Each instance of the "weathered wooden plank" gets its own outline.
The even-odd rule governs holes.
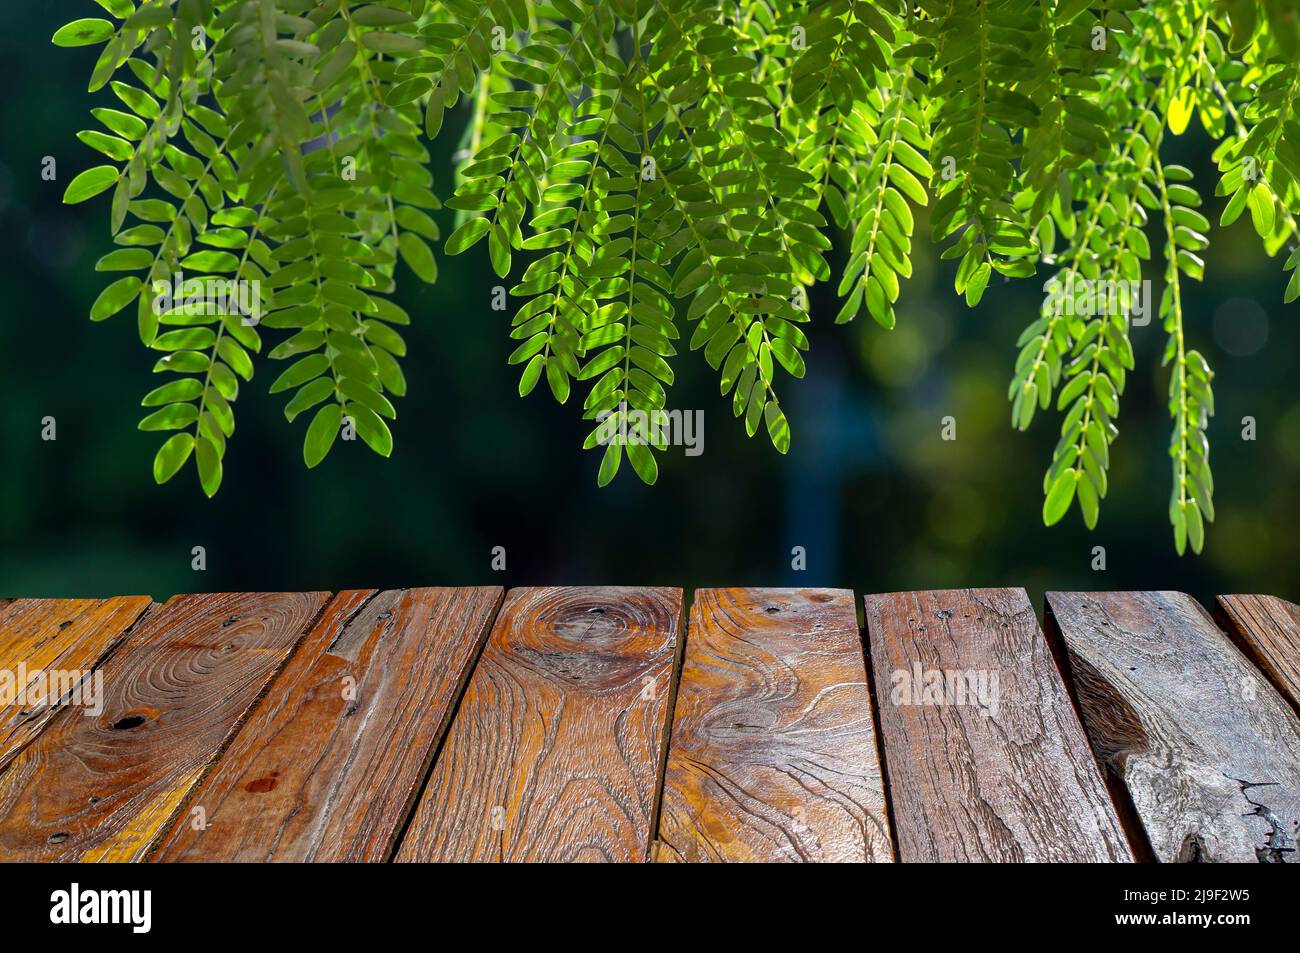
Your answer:
[[[446,860],[641,861],[648,857],[651,819],[669,708],[682,598],[678,588],[585,588],[515,589],[509,591],[396,858],[400,861]]]
[[[1300,722],[1274,689],[1216,627],[1198,603],[1180,592],[1048,593],[1048,604],[1066,648],[1068,667],[1091,742],[1102,762],[1125,786],[1156,858],[1163,861],[1295,861],[1296,832],[1300,825]]]
[[[1018,589],[975,589],[869,595],[866,599],[866,619],[895,831],[902,861],[1129,861],[1134,857],[1025,591]]]
[[[1300,715],[1300,606],[1272,596],[1262,595],[1228,595],[1218,597],[1216,617],[1233,641],[1273,684],[1296,712]]]
[[[892,853],[862,645],[852,591],[812,589],[709,589],[696,591],[674,709],[655,859],[659,861],[890,861]]]
[[[91,672],[113,650],[151,604],[149,596],[104,599],[26,599],[14,601],[0,618],[0,769],[37,736],[62,705],[73,703],[89,714],[96,710],[103,678]]]
[[[104,664],[104,711],[93,719],[65,707],[0,776],[0,860],[138,860],[144,856],[283,663],[328,599],[328,593],[180,595],[149,616],[128,642]]]
[[[502,598],[502,588],[345,591],[335,599],[191,800],[189,809],[204,808],[206,825],[202,829],[182,815],[151,859],[163,861],[382,861],[389,857],[428,772],[432,758]]]

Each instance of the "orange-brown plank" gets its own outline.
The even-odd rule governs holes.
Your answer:
[[[129,629],[152,604],[148,596],[107,599],[24,599],[15,601],[0,616],[0,770],[41,731],[62,705],[71,703],[90,713],[97,707],[103,676],[91,673],[118,644]]]
[[[130,640],[104,663],[104,709],[98,717],[85,717],[75,709],[64,708],[0,775],[0,860],[138,860],[143,858],[328,600],[328,593],[180,595],[149,615]]]
[[[1057,593],[1048,593],[1051,623],[1060,631],[1066,652],[1065,658],[1092,746],[1113,776],[1124,785],[1156,859],[1163,861],[1240,862],[1294,862],[1300,819],[1300,721],[1276,691],[1219,629],[1196,601],[1178,592]]]
[[[670,700],[683,593],[677,588],[606,588],[512,589],[508,594],[397,855],[399,861],[447,860],[644,861],[649,853],[651,819]]]
[[[660,861],[890,861],[892,854],[862,646],[852,591],[816,589],[709,589],[696,591],[673,717],[655,860]]]
[[[501,588],[349,591],[335,599],[201,786],[151,859],[162,861],[381,861],[387,859],[428,773],[433,755],[500,603]],[[198,806],[204,808],[203,826],[189,817]]]
[[[1300,715],[1300,606],[1269,595],[1228,595],[1218,597],[1216,617],[1234,642],[1273,684]]]
[[[868,595],[866,617],[894,824],[902,861],[1131,861],[1133,855],[1069,697],[1025,592],[1019,589],[978,589]]]

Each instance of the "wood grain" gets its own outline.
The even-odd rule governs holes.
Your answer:
[[[0,770],[39,733],[61,707],[72,702],[86,709],[95,707],[99,677],[91,673],[109,653],[117,647],[130,628],[152,604],[148,596],[103,599],[26,599],[14,601],[0,618]]]
[[[890,861],[892,852],[861,640],[852,591],[809,589],[708,589],[696,591],[673,718],[655,860],[660,861]]]
[[[328,593],[180,595],[150,615],[129,641],[105,663],[103,713],[93,718],[67,707],[57,714],[35,741],[22,750],[0,777],[0,860],[140,860],[151,847],[328,600]]]
[[[678,588],[585,588],[515,589],[509,591],[396,858],[400,861],[593,861],[643,861],[648,855],[652,812],[670,703],[682,598]]]
[[[189,803],[205,810],[206,827],[198,829],[188,816],[180,816],[152,859],[166,861],[382,861],[389,857],[428,772],[434,753],[501,600],[501,588],[342,592],[333,602]]]
[[[1272,596],[1262,595],[1229,595],[1218,597],[1216,617],[1234,643],[1261,671],[1300,716],[1300,606]]]
[[[902,861],[1129,861],[1134,858],[1089,746],[1024,590],[1018,589],[977,589],[868,595],[866,617],[894,823]]]
[[[1163,861],[1295,862],[1296,835],[1300,824],[1300,722],[1275,690],[1217,628],[1198,603],[1182,593],[1119,593],[1048,593],[1048,604],[1066,648],[1069,671],[1090,738],[1099,758],[1125,786],[1156,858]]]

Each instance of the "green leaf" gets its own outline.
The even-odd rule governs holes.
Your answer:
[[[1268,238],[1273,232],[1275,220],[1275,209],[1273,195],[1266,185],[1259,183],[1250,190],[1247,202],[1250,210],[1253,224],[1258,235],[1263,238]]]
[[[339,434],[343,413],[342,407],[336,403],[328,403],[318,411],[309,426],[304,441],[304,459],[308,468],[314,468],[325,458]]]
[[[274,394],[300,386],[320,376],[329,368],[329,359],[325,354],[317,353],[302,358],[284,371],[270,387],[269,393]]]
[[[1243,186],[1236,191],[1225,207],[1220,219],[1220,225],[1224,227],[1231,225],[1245,208],[1250,196],[1251,189]]]
[[[393,449],[393,440],[390,430],[382,418],[369,408],[358,404],[350,404],[345,412],[352,417],[356,431],[373,451],[384,457],[389,457]]]
[[[90,320],[101,321],[119,312],[136,297],[142,286],[141,279],[135,276],[128,276],[115,281],[104,289],[97,298],[90,311]]]
[[[335,383],[328,377],[319,377],[303,386],[286,405],[284,411],[286,418],[291,422],[303,411],[319,403],[332,395],[335,390]]]
[[[1078,478],[1076,491],[1084,521],[1088,529],[1095,529],[1099,516],[1099,501],[1097,493],[1091,479],[1086,474]]]
[[[125,19],[131,16],[134,12],[135,8],[133,0],[95,0],[98,4],[115,17],[119,19]]]
[[[485,236],[491,227],[489,220],[485,218],[472,218],[461,224],[449,237],[446,244],[446,254],[454,256],[466,251]]]
[[[118,169],[111,165],[101,165],[84,171],[75,177],[66,189],[63,199],[63,204],[78,204],[112,187],[118,179]]]
[[[142,406],[159,406],[181,401],[190,401],[199,397],[203,391],[203,384],[198,378],[186,377],[165,384],[153,390],[142,399]]]
[[[784,454],[788,452],[790,444],[790,432],[788,424],[784,415],[775,401],[768,401],[764,412],[765,420],[769,436],[774,446],[780,453]]]
[[[224,273],[236,271],[239,265],[239,259],[229,252],[212,250],[203,250],[187,256],[181,263],[182,270],[209,273]]]
[[[991,273],[991,265],[987,261],[980,264],[971,276],[967,284],[965,294],[968,307],[975,307],[980,301],[987,286]]]
[[[198,411],[193,403],[175,403],[162,408],[144,418],[138,425],[138,430],[145,431],[176,430],[189,426],[198,420]]]
[[[195,443],[193,436],[188,433],[177,433],[164,442],[156,454],[153,465],[153,475],[157,484],[166,483],[180,470],[194,449]]]
[[[630,463],[638,476],[645,484],[652,485],[656,482],[658,474],[657,463],[651,449],[644,444],[630,439],[625,449]]]
[[[1187,539],[1194,553],[1201,554],[1204,542],[1204,527],[1202,515],[1198,506],[1193,502],[1189,502],[1186,507]]]
[[[400,34],[380,31],[372,31],[361,35],[360,40],[363,46],[378,53],[409,55],[419,53],[424,50],[424,42],[419,38]]]
[[[438,275],[437,265],[432,251],[420,237],[410,232],[402,232],[399,238],[399,248],[402,258],[415,274],[428,285],[436,282]]]
[[[153,255],[143,248],[122,248],[109,253],[104,256],[96,263],[95,271],[135,271],[147,268],[153,263]]]
[[[410,22],[415,18],[409,13],[378,4],[371,4],[354,9],[351,15],[353,22],[359,25],[370,26],[388,26]]]
[[[51,39],[54,45],[62,47],[78,47],[103,42],[111,38],[116,30],[110,21],[97,18],[83,18],[71,22],[58,29]]]
[[[615,440],[606,444],[598,474],[598,486],[605,487],[612,481],[618,472],[622,456],[622,444]]]
[[[570,383],[569,378],[558,359],[553,358],[546,361],[545,369],[548,383],[557,402],[562,404],[567,401],[570,391]]]
[[[499,277],[505,277],[509,274],[511,265],[511,256],[504,229],[498,226],[489,230],[489,258],[494,271]],[[534,247],[526,241],[524,247],[529,248]],[[545,247],[554,247],[552,244]]]
[[[539,380],[545,364],[545,358],[540,354],[536,354],[530,359],[521,376],[518,389],[520,397],[525,397],[534,389]]]
[[[118,162],[124,162],[130,159],[134,153],[134,149],[131,144],[124,139],[95,130],[84,130],[77,133],[77,138],[82,142]]]
[[[1078,471],[1070,467],[1065,467],[1056,477],[1047,494],[1043,508],[1043,521],[1046,526],[1051,526],[1060,521],[1068,510],[1074,497],[1078,480]]]
[[[1186,130],[1195,109],[1195,90],[1191,87],[1185,86],[1180,88],[1178,92],[1171,100],[1168,110],[1168,122],[1171,132],[1175,135],[1180,135]]]
[[[197,439],[195,446],[195,458],[201,486],[206,495],[210,498],[215,495],[222,481],[223,469],[221,454],[216,444],[204,434]]]

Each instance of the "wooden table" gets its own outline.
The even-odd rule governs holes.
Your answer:
[[[1182,593],[1048,593],[1043,630],[1023,589],[992,589],[868,594],[822,589],[697,589],[688,610],[681,588],[478,588],[177,596],[161,606],[146,598],[0,600],[0,860],[297,861],[1299,861],[1300,794],[1300,607],[1269,596],[1220,596],[1212,616]]]

